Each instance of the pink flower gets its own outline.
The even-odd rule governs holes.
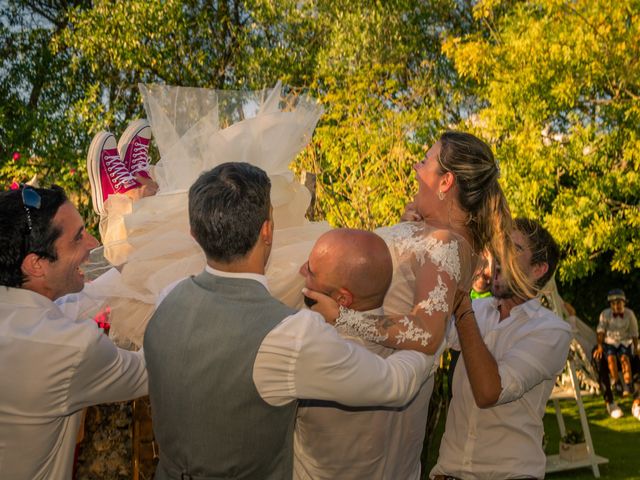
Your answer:
[[[13,154],[13,158],[12,156],[14,162],[18,161],[21,157],[21,154],[19,152],[15,151]]]
[[[20,184],[15,181],[14,180],[10,186],[10,190],[19,190],[20,188]]]

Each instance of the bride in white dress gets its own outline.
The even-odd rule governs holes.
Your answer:
[[[296,181],[288,166],[308,143],[323,109],[307,96],[288,97],[278,85],[270,91],[242,93],[164,86],[141,86],[147,115],[162,158],[152,173],[159,186],[158,194],[135,202],[122,195],[110,196],[105,205],[107,213],[101,225],[105,257],[121,271],[111,270],[86,287],[85,292],[100,303],[106,298],[111,310],[111,331],[117,339],[140,345],[145,327],[164,288],[180,279],[200,272],[205,264],[205,256],[190,235],[187,211],[187,190],[200,173],[227,161],[248,162],[263,168],[271,178],[275,225],[274,244],[266,273],[272,294],[292,307],[302,307],[303,277],[297,274],[317,238],[331,227],[325,222],[308,222],[304,217],[310,201],[309,192]],[[530,288],[515,264],[515,250],[510,238],[511,217],[498,182],[499,170],[489,147],[473,135],[448,131],[430,148],[424,159],[415,165],[418,188],[415,200],[404,216],[407,221],[375,230],[390,247],[394,267],[392,283],[383,306],[386,316],[371,318],[340,307],[333,299],[314,291],[306,294],[319,302],[314,308],[349,333],[395,348],[412,348],[439,358],[457,290],[469,291],[479,255],[485,248],[500,262],[503,271],[511,272],[511,282],[518,292]],[[406,479],[420,476],[420,456],[433,382],[430,378],[407,409],[408,435],[391,443],[400,451],[394,455],[407,466]]]
[[[202,271],[205,257],[189,233],[186,192],[199,174],[227,161],[248,162],[263,168],[271,178],[275,226],[274,245],[266,273],[272,294],[291,306],[301,307],[303,279],[297,274],[317,237],[331,227],[324,222],[308,222],[304,217],[310,201],[309,191],[297,182],[288,166],[308,143],[323,109],[307,96],[286,96],[279,83],[274,89],[257,92],[224,92],[193,88],[141,85],[146,110],[161,157],[152,174],[159,185],[158,194],[134,202],[122,195],[111,195],[105,204],[107,214],[101,222],[105,259],[121,267],[119,272],[113,270],[86,287],[86,292],[98,300],[107,297],[111,310],[112,333],[139,346],[147,322],[162,290],[177,280]],[[442,344],[456,291],[469,289],[479,253],[486,247],[512,276],[514,285],[521,291],[528,287],[515,265],[515,252],[510,240],[510,214],[498,183],[499,171],[489,146],[470,134],[447,131],[415,167],[419,189],[410,215],[416,220],[376,230],[390,247],[394,261],[394,278],[384,307],[389,316],[379,319],[364,319],[344,309],[338,322],[353,332],[394,348],[413,348],[433,355]],[[330,299],[311,292],[320,302],[318,307],[329,320],[338,316],[338,306]]]
[[[309,222],[304,218],[311,199],[308,190],[297,181],[288,166],[308,143],[323,109],[315,100],[303,95],[286,95],[278,83],[274,89],[255,92],[235,92],[155,85],[141,87],[146,111],[161,158],[152,173],[159,187],[157,195],[134,201],[124,195],[111,195],[105,203],[106,214],[102,217],[100,227],[104,250],[93,255],[98,258],[102,255],[120,270],[110,270],[85,287],[85,293],[94,300],[91,309],[106,301],[110,308],[112,336],[122,344],[141,345],[144,330],[162,290],[177,280],[201,272],[205,264],[205,256],[190,235],[188,220],[187,191],[199,174],[227,161],[248,162],[265,169],[272,181],[271,198],[276,229],[271,257],[267,271],[271,292],[290,306],[301,306],[301,292],[304,282],[297,272],[317,237],[330,228],[326,222]]]

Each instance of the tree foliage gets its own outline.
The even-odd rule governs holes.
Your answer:
[[[318,173],[319,209],[332,224],[364,228],[372,228],[397,222],[405,205],[415,191],[411,166],[424,154],[423,149],[449,123],[456,123],[461,117],[462,97],[455,82],[456,75],[450,61],[441,53],[441,31],[462,32],[468,19],[451,1],[417,2],[413,1],[375,2],[343,1],[324,5],[321,15],[328,20],[324,35],[325,40],[318,53],[312,92],[326,105],[326,111],[314,137],[313,147],[298,165]]]
[[[490,0],[475,5],[474,16],[485,28],[475,33],[449,38],[444,46],[461,76],[475,82],[475,108],[464,124],[493,142],[500,158],[504,185],[514,211],[518,214],[542,219],[567,253],[560,271],[562,280],[570,280],[594,273],[606,255],[613,270],[627,273],[640,266],[640,182],[640,137],[640,4],[635,0],[615,2],[584,0],[569,2],[554,0],[513,2]]]
[[[0,0],[0,182],[25,181],[37,173],[43,183],[59,182],[72,191],[85,216],[89,211],[84,157],[92,135],[105,128],[119,134],[129,119],[143,114],[137,82],[153,82],[217,88],[264,88],[279,80],[312,93],[326,108],[311,145],[295,163],[296,170],[310,170],[318,175],[317,213],[335,224],[369,228],[394,222],[415,189],[411,166],[444,128],[470,129],[494,145],[501,164],[503,185],[515,213],[542,219],[567,253],[560,272],[565,283],[612,270],[627,274],[640,265],[638,196],[639,192],[640,5],[637,0],[514,1],[510,0],[395,0],[388,2],[369,0],[226,0],[36,1]]]

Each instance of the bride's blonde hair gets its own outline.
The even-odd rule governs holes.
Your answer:
[[[441,149],[438,160],[442,173],[450,171],[456,179],[459,205],[468,214],[467,226],[473,238],[475,251],[488,249],[500,265],[509,285],[514,293],[520,297],[527,298],[535,295],[534,284],[523,274],[516,261],[517,252],[511,236],[514,226],[510,210],[503,192],[498,182],[500,171],[490,147],[484,142],[472,134],[454,131],[446,131],[440,138]]]

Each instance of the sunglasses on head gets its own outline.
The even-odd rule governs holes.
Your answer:
[[[28,235],[30,235],[32,231],[32,221],[30,211],[31,208],[40,209],[41,205],[41,197],[31,186],[22,184],[21,187],[21,194],[23,205],[25,209],[27,220],[28,230]]]

